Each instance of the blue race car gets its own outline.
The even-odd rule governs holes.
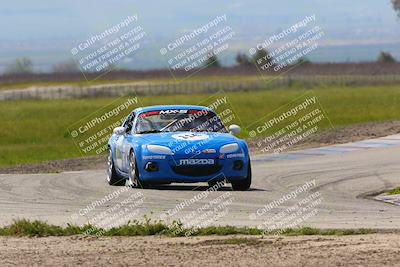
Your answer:
[[[240,133],[240,127],[236,125],[230,125],[229,133],[216,113],[207,107],[186,105],[163,105],[137,108],[127,117],[122,126],[116,128],[108,143],[107,180],[110,185],[125,185],[127,180],[130,186],[143,188],[155,184],[208,182],[211,187],[221,181],[231,182],[233,190],[246,190],[250,188],[251,182],[251,168],[248,147],[244,141],[232,135]]]

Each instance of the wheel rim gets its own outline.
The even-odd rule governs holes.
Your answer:
[[[107,159],[107,180],[110,181],[111,179],[113,165],[112,158],[112,152],[110,149],[109,152]]]
[[[138,181],[136,175],[136,169],[135,162],[135,158],[133,153],[131,153],[129,167],[129,182],[132,187],[138,187]]]

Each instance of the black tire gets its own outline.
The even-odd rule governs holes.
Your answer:
[[[216,189],[217,191],[221,189],[224,186],[225,182],[223,181],[209,181],[208,184],[209,188],[213,188]],[[220,184],[223,183],[223,185]],[[215,188],[214,187],[215,185]]]
[[[251,185],[252,175],[251,168],[251,164],[249,160],[249,162],[248,173],[246,179],[235,181],[233,181],[231,182],[233,190],[236,191],[245,191],[249,189]]]
[[[115,168],[113,160],[112,153],[111,149],[109,149],[109,154],[108,152],[106,167],[107,165],[107,181],[109,185],[116,186],[124,186],[126,181],[126,179],[119,176],[116,171]]]
[[[128,183],[130,187],[137,188],[141,188],[143,189],[148,187],[148,184],[141,181],[140,178],[139,170],[136,164],[136,158],[134,153],[132,149],[129,156],[129,162],[128,179]]]
[[[211,188],[216,185],[217,185],[217,181],[209,181],[208,184],[209,187]]]

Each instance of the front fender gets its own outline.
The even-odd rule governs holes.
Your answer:
[[[125,152],[126,154],[125,162],[126,166],[129,166],[129,156],[131,151],[133,150],[134,153],[136,158],[136,163],[140,171],[141,170],[143,166],[141,160],[143,153],[142,144],[136,140],[133,136],[128,136],[126,139],[126,144],[127,144]]]
[[[116,142],[118,138],[118,136],[114,134],[110,137],[110,138],[107,145],[108,145],[108,148],[111,149],[112,153],[112,157],[114,161],[115,159],[115,154],[116,146]]]
[[[242,139],[238,139],[238,142],[246,157],[249,158],[249,151],[247,143],[243,140]]]

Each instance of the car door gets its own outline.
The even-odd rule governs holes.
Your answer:
[[[119,170],[124,172],[128,172],[129,164],[129,151],[130,147],[128,141],[127,143],[127,139],[131,133],[133,121],[134,121],[135,114],[133,112],[125,121],[122,126],[126,129],[124,134],[119,136],[116,142],[116,165]]]

